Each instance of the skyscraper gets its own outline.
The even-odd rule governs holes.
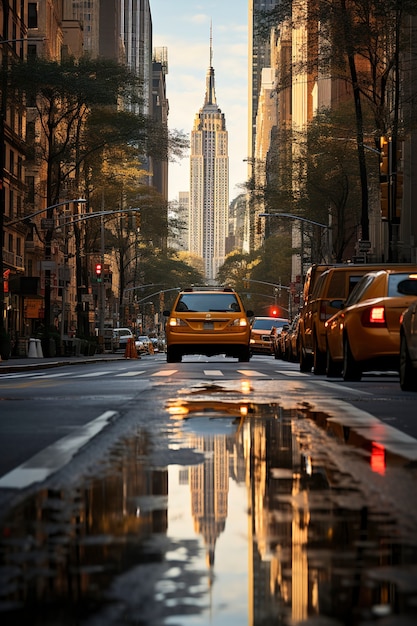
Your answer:
[[[214,72],[212,65],[212,39],[210,35],[210,62],[206,78],[206,89],[204,105],[195,116],[194,124],[191,135],[190,179],[189,230],[189,251],[201,257],[204,262],[206,281],[214,282],[219,268],[225,260],[225,246],[228,230],[229,163],[228,154],[228,137],[224,115],[216,103]]]

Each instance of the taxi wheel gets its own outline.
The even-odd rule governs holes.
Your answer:
[[[326,369],[326,354],[320,351],[317,344],[317,340],[315,338],[314,343],[313,368],[313,373],[316,375],[321,375],[325,373]]]
[[[403,391],[417,391],[417,370],[413,368],[410,357],[406,342],[404,335],[401,335],[400,350],[400,386]]]
[[[249,362],[250,359],[252,355],[251,351],[247,348],[243,348],[240,353],[238,358],[239,362]]]
[[[326,376],[330,378],[333,377],[337,377],[341,375],[341,369],[340,364],[339,364],[332,359],[329,349],[327,347],[326,358]]]
[[[182,357],[181,353],[177,350],[173,348],[168,347],[167,350],[167,358],[166,356],[167,363],[174,363],[181,362],[182,358]]]
[[[345,338],[344,343],[343,368],[342,376],[345,381],[360,381],[362,377],[362,372],[359,364],[354,360],[350,347],[349,342],[347,338]]]
[[[307,355],[304,347],[302,345],[300,348],[300,372],[310,372],[313,364],[312,360],[311,355]]]

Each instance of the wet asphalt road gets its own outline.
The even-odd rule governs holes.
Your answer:
[[[415,623],[417,557],[415,533],[417,518],[415,499],[416,459],[415,395],[400,392],[397,376],[372,375],[353,385],[300,373],[296,365],[256,356],[246,365],[230,359],[185,358],[182,364],[166,364],[163,355],[140,359],[72,365],[28,372],[0,373],[0,503],[2,507],[2,544],[0,609],[5,623],[58,624],[291,624],[316,617],[333,624],[400,623]]]

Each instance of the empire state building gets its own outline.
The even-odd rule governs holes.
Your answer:
[[[225,246],[228,229],[229,161],[228,156],[228,137],[224,115],[216,103],[214,72],[212,65],[212,46],[210,41],[210,64],[206,78],[206,90],[204,104],[195,117],[191,138],[190,175],[189,234],[189,251],[203,259],[204,263],[205,276],[208,282],[214,283],[219,268],[225,261]]]

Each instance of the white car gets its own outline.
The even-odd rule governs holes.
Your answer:
[[[147,336],[139,336],[135,342],[138,352],[148,354],[153,354],[154,350],[153,349],[153,345],[149,337]]]
[[[119,348],[125,350],[127,343],[129,339],[134,339],[134,336],[132,332],[129,328],[113,328],[113,342],[115,345],[116,349]]]

